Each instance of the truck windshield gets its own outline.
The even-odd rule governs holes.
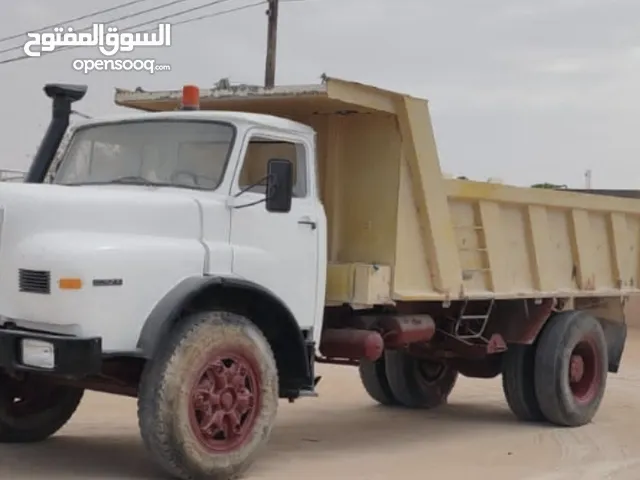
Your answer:
[[[78,129],[73,136],[52,183],[64,185],[75,185],[125,183],[147,185],[170,186],[212,190],[217,188],[223,177],[235,136],[235,127],[231,124],[218,122],[145,120],[147,121],[95,125]]]

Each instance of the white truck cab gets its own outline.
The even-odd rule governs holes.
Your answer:
[[[188,425],[206,424],[188,434],[200,438],[203,452],[215,459],[195,471],[237,471],[270,431],[279,396],[291,399],[314,392],[313,357],[321,325],[325,291],[326,219],[317,191],[314,130],[299,123],[267,115],[232,112],[206,112],[188,108],[160,114],[135,114],[81,122],[68,130],[71,103],[82,98],[85,90],[74,86],[49,85],[44,89],[54,102],[54,118],[24,183],[0,185],[1,225],[0,265],[0,390],[10,391],[11,401],[0,408],[0,441],[36,441],[55,433],[73,413],[86,388],[139,397],[143,435],[152,452],[163,440],[157,430],[158,418],[167,406],[157,388],[167,384],[167,395],[177,394],[190,371],[197,377],[184,401],[192,406],[177,413]],[[241,445],[243,461],[221,467],[214,453],[222,454]],[[21,393],[36,385],[51,402],[32,406],[33,400]],[[47,420],[34,426],[28,418],[45,412]],[[224,411],[216,417],[205,417],[216,405]],[[190,475],[194,468],[185,466],[180,476]],[[222,354],[214,345],[223,342]]]
[[[313,129],[294,122],[264,115],[227,112],[179,111],[159,114],[138,114],[83,122],[72,130],[48,185],[5,184],[0,196],[5,212],[6,243],[0,254],[6,269],[16,274],[3,276],[0,283],[6,296],[2,322],[12,322],[17,326],[81,336],[100,337],[103,352],[134,352],[145,320],[162,297],[184,279],[194,276],[214,276],[252,282],[273,293],[290,309],[301,329],[311,331],[323,308],[324,283],[319,276],[323,259],[325,222],[323,208],[316,195]],[[280,158],[292,163],[294,179],[290,205],[277,211],[266,201],[268,161]]]

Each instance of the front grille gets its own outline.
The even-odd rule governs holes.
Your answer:
[[[50,280],[50,271],[19,269],[19,291],[27,293],[50,294],[51,289]]]

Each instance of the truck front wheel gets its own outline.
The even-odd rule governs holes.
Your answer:
[[[157,357],[150,361],[145,368],[139,389],[138,412],[141,434],[145,445],[157,463],[169,473],[180,479],[205,478],[215,480],[232,478],[249,467],[259,450],[268,440],[276,415],[278,404],[278,375],[275,360],[269,344],[259,329],[246,318],[229,312],[212,311],[195,313],[184,319],[161,348]]]
[[[42,441],[53,435],[63,427],[74,414],[84,394],[84,390],[72,387],[52,384],[44,377],[39,377],[28,375],[18,379],[12,377],[0,371],[0,443],[28,443]]]
[[[589,314],[578,311],[569,311],[554,315],[547,322],[539,338],[535,358],[535,391],[542,412],[548,421],[557,425],[575,427],[589,423],[597,412],[605,392],[608,369],[608,352],[606,339],[602,328],[598,320]]]
[[[422,408],[427,409],[434,408],[446,402],[457,380],[458,372],[449,365],[445,363],[434,362],[414,357],[401,350],[385,352],[386,374],[391,392],[400,404],[409,408]]]

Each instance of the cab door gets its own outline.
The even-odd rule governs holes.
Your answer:
[[[268,161],[272,158],[286,159],[292,161],[294,168],[293,196],[291,210],[285,213],[267,212],[264,201],[255,205],[242,207],[265,199],[267,188],[263,185],[253,187],[235,199],[231,215],[231,244],[233,252],[232,270],[235,275],[253,282],[269,290],[287,305],[303,330],[313,327],[317,314],[319,297],[324,296],[324,282],[320,283],[319,250],[326,223],[323,210],[317,199],[313,152],[311,143],[305,137],[256,129],[250,130],[247,135],[231,190],[232,197],[242,190],[259,181],[266,176]]]

